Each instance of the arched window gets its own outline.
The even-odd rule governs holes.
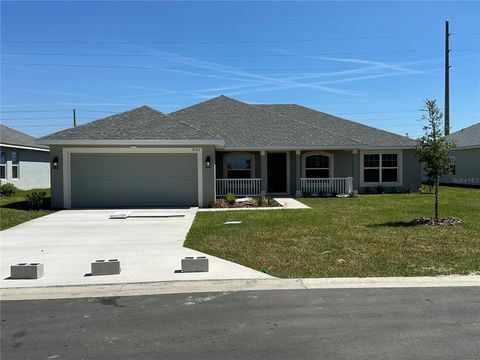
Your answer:
[[[325,153],[315,152],[317,153],[310,153],[304,154],[303,160],[304,176],[306,178],[328,178],[333,176],[333,160],[331,154]]]
[[[235,178],[239,179],[246,178],[253,178],[254,160],[253,154],[245,153],[233,153],[225,156],[225,163],[224,161],[225,169],[224,174],[226,178]]]

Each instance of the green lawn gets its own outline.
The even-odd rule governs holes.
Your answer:
[[[431,227],[423,225],[412,226],[408,223],[416,216],[431,216],[433,211],[433,194],[403,194],[363,195],[356,198],[345,198],[300,199],[312,210],[229,211],[225,212],[199,212],[185,242],[185,246],[281,277],[415,276],[480,272],[480,189],[471,189],[442,187],[440,193],[440,216],[451,216],[463,219],[465,223],[452,227]],[[243,220],[241,225],[222,225],[226,220]]]
[[[18,190],[16,194],[10,197],[0,197],[0,230],[4,230],[30,220],[55,212],[53,210],[29,210],[27,202],[25,200],[25,195],[34,191],[39,191],[39,189],[25,191]],[[48,196],[50,196],[50,189],[40,189],[42,191],[46,191]],[[49,202],[49,198],[47,202]]]

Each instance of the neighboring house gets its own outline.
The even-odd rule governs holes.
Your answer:
[[[48,147],[38,145],[33,137],[3,125],[0,125],[0,184],[11,183],[19,189],[50,188],[50,167],[49,163],[50,159],[49,151]]]
[[[145,106],[46,136],[40,139],[42,144],[50,145],[51,155],[58,160],[58,169],[52,169],[52,200],[54,206],[67,208],[102,207],[183,206],[205,206],[216,197],[232,192],[239,196],[263,194],[293,196],[324,194],[342,194],[382,186],[387,190],[416,190],[421,182],[421,168],[414,153],[415,141],[411,139],[296,105],[252,105],[221,96],[166,115]]]
[[[478,123],[448,135],[447,138],[455,143],[456,147],[451,153],[453,161],[450,167],[449,175],[446,175],[441,178],[440,182],[444,184],[454,184],[463,185],[480,186],[480,123]]]

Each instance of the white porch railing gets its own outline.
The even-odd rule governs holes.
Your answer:
[[[255,178],[253,179],[216,179],[216,196],[219,197],[226,196],[229,192],[237,196],[257,196],[261,195],[261,178]]]
[[[322,194],[330,196],[334,194],[341,195],[346,195],[353,192],[353,177],[348,177],[346,178],[300,178],[301,186],[301,191],[303,195],[322,195]]]

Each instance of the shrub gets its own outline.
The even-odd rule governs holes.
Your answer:
[[[227,200],[228,204],[233,205],[235,203],[236,199],[235,195],[232,193],[228,193],[226,197],[226,202]]]
[[[0,196],[3,196],[8,197],[14,195],[17,191],[18,190],[14,185],[10,183],[6,183],[6,184],[0,186]]]
[[[25,195],[25,197],[27,202],[30,209],[35,210],[42,209],[45,205],[46,196],[46,192],[42,191],[36,191],[31,193]]]
[[[264,196],[261,196],[257,198],[257,207],[261,207],[265,206],[266,202],[266,200]]]
[[[383,194],[384,192],[384,187],[382,185],[378,185],[377,187],[376,185],[376,192],[379,194]]]
[[[371,194],[372,193],[372,189],[370,187],[366,187],[364,190],[365,194]]]

